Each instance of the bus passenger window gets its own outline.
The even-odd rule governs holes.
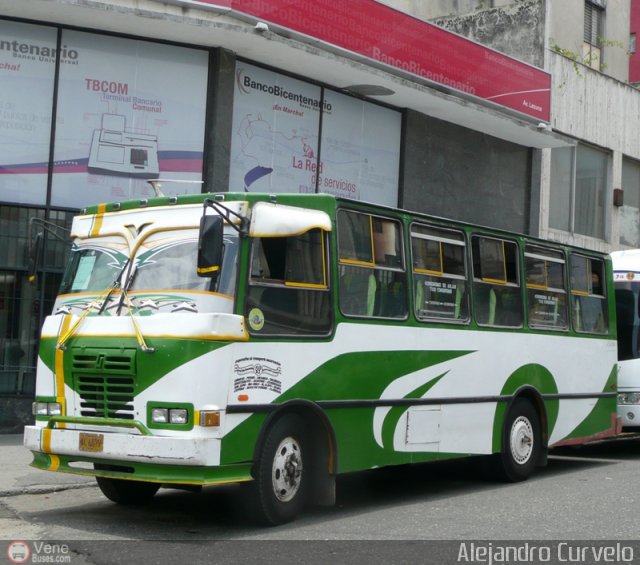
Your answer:
[[[534,245],[527,245],[525,249],[525,272],[528,319],[529,326],[533,328],[550,329],[564,329],[568,328],[567,319],[567,306],[565,284],[565,262],[562,252],[548,249]]]
[[[574,329],[578,332],[601,334],[608,334],[608,316],[606,295],[605,272],[604,262],[602,260],[572,253],[570,259],[571,285],[571,316]]]
[[[340,310],[344,315],[361,317],[405,318],[407,314],[406,279],[401,223],[394,220],[346,210],[338,210],[338,234],[339,296]]]
[[[520,288],[518,262],[518,247],[515,242],[489,237],[473,236],[472,241],[473,275],[473,305],[476,322],[480,325],[508,327],[522,327],[522,297]]]
[[[330,311],[330,298],[327,278],[326,235],[321,229],[313,229],[300,235],[289,237],[273,237],[255,238],[252,246],[251,269],[245,312],[251,332],[256,335],[320,335],[328,333],[331,324]]]
[[[468,317],[468,302],[466,288],[465,246],[463,233],[437,227],[413,224],[411,228],[412,261],[413,267],[415,314],[419,320],[437,319],[448,321],[466,321]]]

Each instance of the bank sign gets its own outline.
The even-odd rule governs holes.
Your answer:
[[[387,6],[375,0],[261,0],[174,0],[186,4],[196,4],[232,13],[241,13],[304,35],[455,90],[484,99],[543,121],[550,120],[550,75],[542,70]]]

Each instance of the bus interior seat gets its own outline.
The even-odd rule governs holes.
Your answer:
[[[461,319],[461,311],[463,296],[463,291],[458,284],[456,286],[455,302],[454,313],[454,319]]]
[[[495,289],[490,286],[483,283],[479,283],[475,285],[474,294],[474,298],[476,310],[476,322],[482,325],[495,325],[496,315],[496,310],[497,298]]]
[[[497,295],[497,299],[495,319],[495,323],[502,326],[519,327],[522,323],[522,310],[519,289],[511,287],[503,287]]]
[[[377,284],[373,271],[366,269],[355,267],[344,267],[345,271],[340,280],[340,302],[345,313],[354,315],[373,316],[375,307]]]
[[[403,317],[406,312],[406,301],[404,285],[401,281],[392,281],[381,287],[377,303],[377,314],[384,317]]]

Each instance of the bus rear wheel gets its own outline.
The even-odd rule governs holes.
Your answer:
[[[307,501],[308,487],[311,469],[310,444],[303,420],[298,415],[288,414],[279,419],[269,428],[259,452],[254,471],[254,481],[249,485],[248,500],[248,509],[251,514],[251,518],[261,524],[278,525],[291,521],[302,511]]]
[[[540,421],[538,414],[531,402],[523,398],[517,398],[509,409],[504,423],[501,453],[493,456],[493,466],[495,474],[499,479],[509,482],[516,482],[525,480],[531,476],[540,459],[542,446],[541,442]]]
[[[145,502],[151,499],[159,489],[160,485],[155,483],[108,478],[106,477],[96,477],[97,484],[104,495],[110,500],[116,503],[124,505],[131,505]]]

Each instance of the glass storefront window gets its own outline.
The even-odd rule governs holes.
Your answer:
[[[55,59],[50,55],[55,52],[57,31],[53,28],[0,20],[0,35],[3,44],[15,46],[11,52],[3,52],[3,63],[0,67],[0,163],[0,201],[44,205],[46,200],[55,64]]]
[[[622,188],[624,192],[624,204],[620,210],[620,244],[636,247],[640,247],[640,162],[638,161],[623,157],[622,166]]]
[[[62,271],[67,261],[71,246],[71,241],[69,237],[71,226],[75,213],[55,210],[50,210],[49,215],[48,224],[49,228],[44,232],[46,235],[46,245],[43,262],[44,269]]]
[[[577,147],[576,164],[575,197],[574,230],[576,233],[601,239],[605,238],[606,207],[605,198],[607,183],[609,155],[604,151],[582,145]]]
[[[230,163],[230,191],[305,193],[315,193],[318,151],[318,138],[321,98],[321,87],[239,61],[236,65],[237,80],[235,88]]]
[[[28,253],[30,218],[35,217],[42,219],[44,216],[44,210],[40,209],[34,209],[6,206],[0,206],[0,268],[26,268],[28,264]]]
[[[391,206],[397,206],[398,195],[402,113],[243,62],[238,62],[234,99],[233,130],[230,160],[230,190],[285,193],[324,193]]]
[[[606,198],[611,157],[611,153],[579,143],[575,148],[571,147],[552,149],[551,166],[549,211],[549,227],[604,240],[607,225],[606,216],[608,210]]]
[[[398,193],[401,134],[401,113],[358,99],[331,91],[325,89],[325,103],[323,110],[321,149],[322,173],[318,185],[318,191],[357,200],[363,200],[389,206],[398,206]]]
[[[39,303],[36,299],[36,289],[28,283],[26,273],[5,270],[0,272],[0,393],[9,394],[29,394],[33,392],[33,375],[35,371],[35,360],[38,346],[39,326]]]
[[[52,193],[51,203],[55,206],[76,208],[108,201],[153,197],[155,193],[147,181],[153,179],[201,181],[202,177],[207,84],[209,55],[207,51],[68,30],[62,30],[62,41],[68,53],[74,52],[74,60],[60,66]],[[201,192],[200,183],[163,183],[162,192],[168,195]]]
[[[574,153],[573,148],[569,147],[564,147],[551,150],[551,170],[550,181],[551,185],[549,211],[549,227],[566,231],[570,231],[571,227],[571,209],[573,177],[573,171],[574,167],[573,163]]]

